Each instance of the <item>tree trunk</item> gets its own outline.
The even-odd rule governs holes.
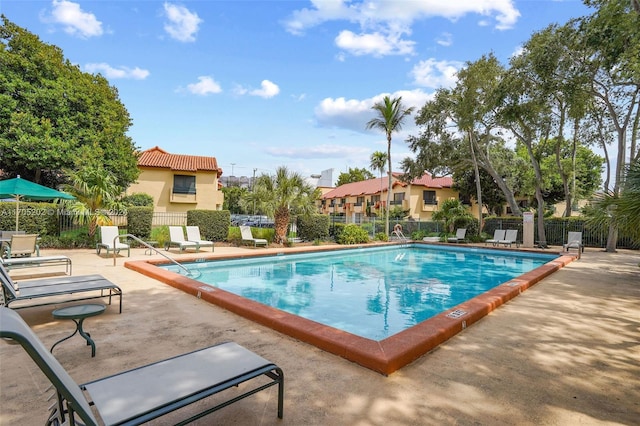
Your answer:
[[[388,136],[387,134],[388,146],[388,189],[386,205],[385,220],[385,235],[389,238],[389,220],[390,202],[392,187],[392,172],[391,149],[391,138],[390,133]]]
[[[478,217],[479,221],[478,236],[482,232],[483,226],[483,218],[482,211],[483,207],[482,200],[481,184],[480,179],[478,164],[475,153],[475,149],[474,147],[475,143],[473,137],[472,132],[469,132],[470,145],[474,169],[476,183],[476,187],[478,208]]]
[[[522,216],[522,213],[516,201],[512,191],[506,184],[501,176],[497,172],[493,167],[491,163],[483,151],[479,149],[476,153],[480,160],[478,163],[481,167],[491,175],[496,183],[503,193],[507,202],[511,208],[513,216]]]
[[[287,240],[286,236],[289,224],[289,210],[287,206],[281,206],[276,209],[274,216],[275,244],[286,244]]]

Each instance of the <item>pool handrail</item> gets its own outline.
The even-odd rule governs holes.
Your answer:
[[[195,275],[199,275],[194,273],[186,267],[164,253],[160,251],[155,247],[144,241],[134,235],[130,234],[121,234],[114,238],[114,247],[116,242],[119,238],[126,237],[133,239],[144,246],[149,250],[154,252],[162,256],[177,266],[185,272],[187,276],[193,277]],[[113,260],[114,258],[113,266],[116,266],[116,252],[114,252]]]

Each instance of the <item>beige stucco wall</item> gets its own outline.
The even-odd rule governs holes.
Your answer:
[[[200,171],[196,173],[173,171],[168,169],[150,168],[141,168],[141,172],[137,182],[133,184],[127,189],[126,194],[145,193],[152,196],[155,204],[154,210],[158,212],[184,212],[195,209],[218,210],[222,209],[223,199],[223,193],[218,188],[217,173]],[[173,180],[174,175],[189,175],[196,176],[196,194],[172,194]]]

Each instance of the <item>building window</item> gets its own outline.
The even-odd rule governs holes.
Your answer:
[[[470,195],[467,194],[465,195],[460,194],[459,196],[459,200],[461,203],[461,204],[470,206],[471,204],[471,199]]]
[[[356,200],[355,206],[362,206],[364,203],[364,197],[357,197],[357,202]]]
[[[395,193],[392,201],[391,202],[392,205],[401,205],[404,199],[405,194],[404,192],[402,193]]]
[[[375,195],[371,196],[371,204],[373,205],[380,202],[380,195]]]
[[[423,193],[423,201],[425,205],[437,205],[436,191],[430,190],[424,190]]]
[[[174,175],[173,192],[175,194],[196,194],[196,177],[187,175]]]

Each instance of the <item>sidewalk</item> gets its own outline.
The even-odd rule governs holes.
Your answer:
[[[93,250],[43,250],[42,255],[65,254],[72,258],[74,275],[100,273],[123,288],[123,314],[109,306],[103,315],[86,320],[85,328],[96,342],[96,358],[92,358],[84,345],[75,338],[56,347],[55,357],[79,383],[224,341],[235,341],[280,366],[285,372],[285,401],[284,420],[276,419],[276,390],[263,391],[206,417],[193,424],[290,425],[637,425],[640,409],[640,252],[622,251],[614,254],[588,248],[580,260],[574,261],[415,362],[386,377],[247,320],[123,267],[126,257],[118,257],[115,268],[112,258],[98,257]],[[48,381],[20,347],[0,342],[0,425],[43,425],[47,412]],[[69,333],[73,324],[51,318],[52,306],[18,310],[47,347]],[[216,256],[255,249],[216,247]],[[149,259],[142,249],[133,249],[131,259]],[[151,424],[165,425],[184,417],[166,417]],[[15,279],[34,269],[11,271]]]

